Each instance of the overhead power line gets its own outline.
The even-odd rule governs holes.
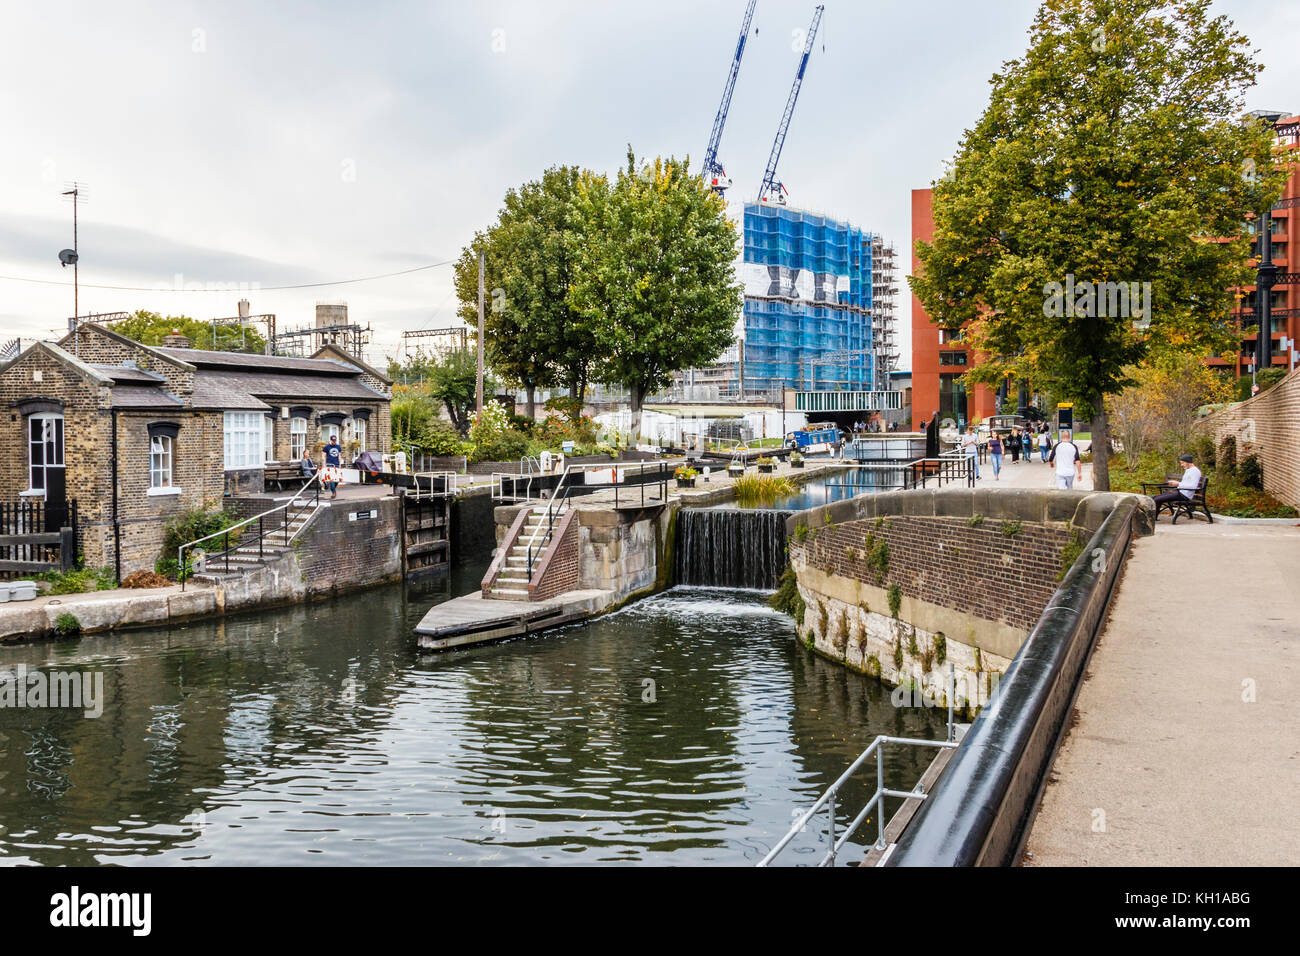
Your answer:
[[[340,280],[273,286],[260,286],[256,291],[260,292],[293,290],[359,283],[397,277],[453,264],[454,259],[385,274]],[[150,287],[137,287],[114,285],[101,285],[87,284],[86,288],[116,291],[130,291],[164,293],[192,293],[215,292],[230,294],[229,283],[218,283],[224,287],[199,289],[169,288],[164,286]],[[63,281],[14,276],[0,275],[0,280],[63,286],[71,284]]]

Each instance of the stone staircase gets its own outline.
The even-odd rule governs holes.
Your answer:
[[[265,567],[292,548],[292,540],[314,517],[317,511],[313,510],[296,513],[288,523],[288,536],[291,542],[287,548],[284,544],[286,532],[278,526],[261,544],[260,554],[254,525],[245,526],[245,537],[251,537],[247,533],[250,528],[254,539],[251,543],[239,545],[229,556],[229,567],[225,557],[217,558],[210,556],[211,565],[206,567],[203,573],[194,575],[195,580],[206,580],[213,582],[239,576],[250,570]]]
[[[545,549],[544,540],[546,520],[546,505],[531,508],[518,535],[503,546],[510,548],[484,597],[502,600],[529,601],[528,550],[530,540],[535,542],[534,559],[538,560]]]

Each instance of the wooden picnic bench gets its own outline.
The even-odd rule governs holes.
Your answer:
[[[272,487],[283,490],[289,488],[296,490],[304,485],[307,480],[300,463],[296,462],[288,463],[267,462],[264,467],[264,488],[271,491]]]
[[[1177,498],[1169,501],[1158,503],[1156,517],[1167,507],[1173,519],[1175,525],[1179,517],[1193,518],[1198,511],[1203,512],[1209,522],[1214,523],[1206,501],[1208,486],[1208,478],[1203,476],[1200,480],[1197,488],[1189,499],[1180,493]],[[1177,481],[1176,477],[1170,475],[1165,483],[1151,482],[1142,482],[1143,493],[1153,497],[1158,494],[1171,492],[1177,490],[1174,486],[1169,485],[1167,481]]]

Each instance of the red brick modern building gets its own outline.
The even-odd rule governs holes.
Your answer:
[[[982,384],[969,388],[959,379],[978,358],[966,343],[961,330],[942,329],[934,324],[917,297],[912,294],[912,429],[919,432],[937,410],[941,420],[950,419],[954,422],[967,423],[996,414],[996,393]],[[917,275],[921,266],[915,250],[917,240],[930,241],[933,237],[932,194],[930,189],[912,190],[912,212],[911,275]]]

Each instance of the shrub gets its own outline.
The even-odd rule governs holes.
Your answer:
[[[1022,523],[1018,520],[1013,520],[1003,524],[1000,530],[1001,534],[1007,537],[1013,537],[1021,533],[1023,529]]]
[[[1239,473],[1240,482],[1246,487],[1256,490],[1263,490],[1263,472],[1262,465],[1257,455],[1251,454],[1243,458],[1240,464]]]
[[[946,662],[946,635],[942,632],[937,632],[934,636],[933,641],[933,645],[937,664],[941,665]]]
[[[805,609],[805,603],[797,588],[797,581],[793,568],[787,567],[780,578],[778,590],[768,600],[769,606],[776,610],[789,615],[795,619],[797,624],[802,625]]]
[[[1057,581],[1063,580],[1084,549],[1085,543],[1082,534],[1076,530],[1072,532],[1070,538],[1062,548],[1061,555],[1061,565],[1057,575]]]
[[[111,567],[77,569],[65,572],[53,571],[44,572],[37,575],[35,579],[51,583],[47,593],[54,594],[71,594],[113,589],[117,587],[117,582]]]
[[[165,527],[161,556],[155,564],[155,571],[160,574],[180,576],[180,570],[177,566],[177,554],[180,547],[196,540],[225,530],[242,520],[236,513],[222,510],[207,511],[202,509],[191,509],[181,513],[168,521]],[[221,541],[215,539],[200,546],[202,550],[210,552],[220,550]],[[232,531],[229,539],[232,546],[238,542],[241,531]],[[189,558],[189,549],[186,550],[187,563]]]
[[[904,654],[901,639],[901,635],[896,635],[896,638],[893,655],[894,664],[897,671],[901,671],[904,661]]]
[[[475,443],[470,457],[472,462],[494,461],[507,462],[516,461],[524,457],[528,451],[528,437],[519,432],[508,430],[486,441]]]
[[[1213,469],[1215,465],[1215,447],[1213,437],[1208,435],[1199,435],[1193,445],[1192,453],[1198,465],[1203,469]]]
[[[901,607],[901,602],[902,594],[900,585],[895,583],[890,585],[888,592],[888,600],[891,617],[898,619]]]
[[[81,626],[79,620],[76,616],[68,612],[64,612],[57,616],[55,623],[55,631],[58,636],[70,636],[81,632]]]
[[[1233,436],[1228,436],[1220,443],[1218,453],[1216,457],[1217,466],[1216,470],[1231,474],[1235,473],[1237,466],[1237,454],[1236,441]]]
[[[968,520],[969,527],[976,528],[982,525],[985,516],[982,514],[972,514]]]

